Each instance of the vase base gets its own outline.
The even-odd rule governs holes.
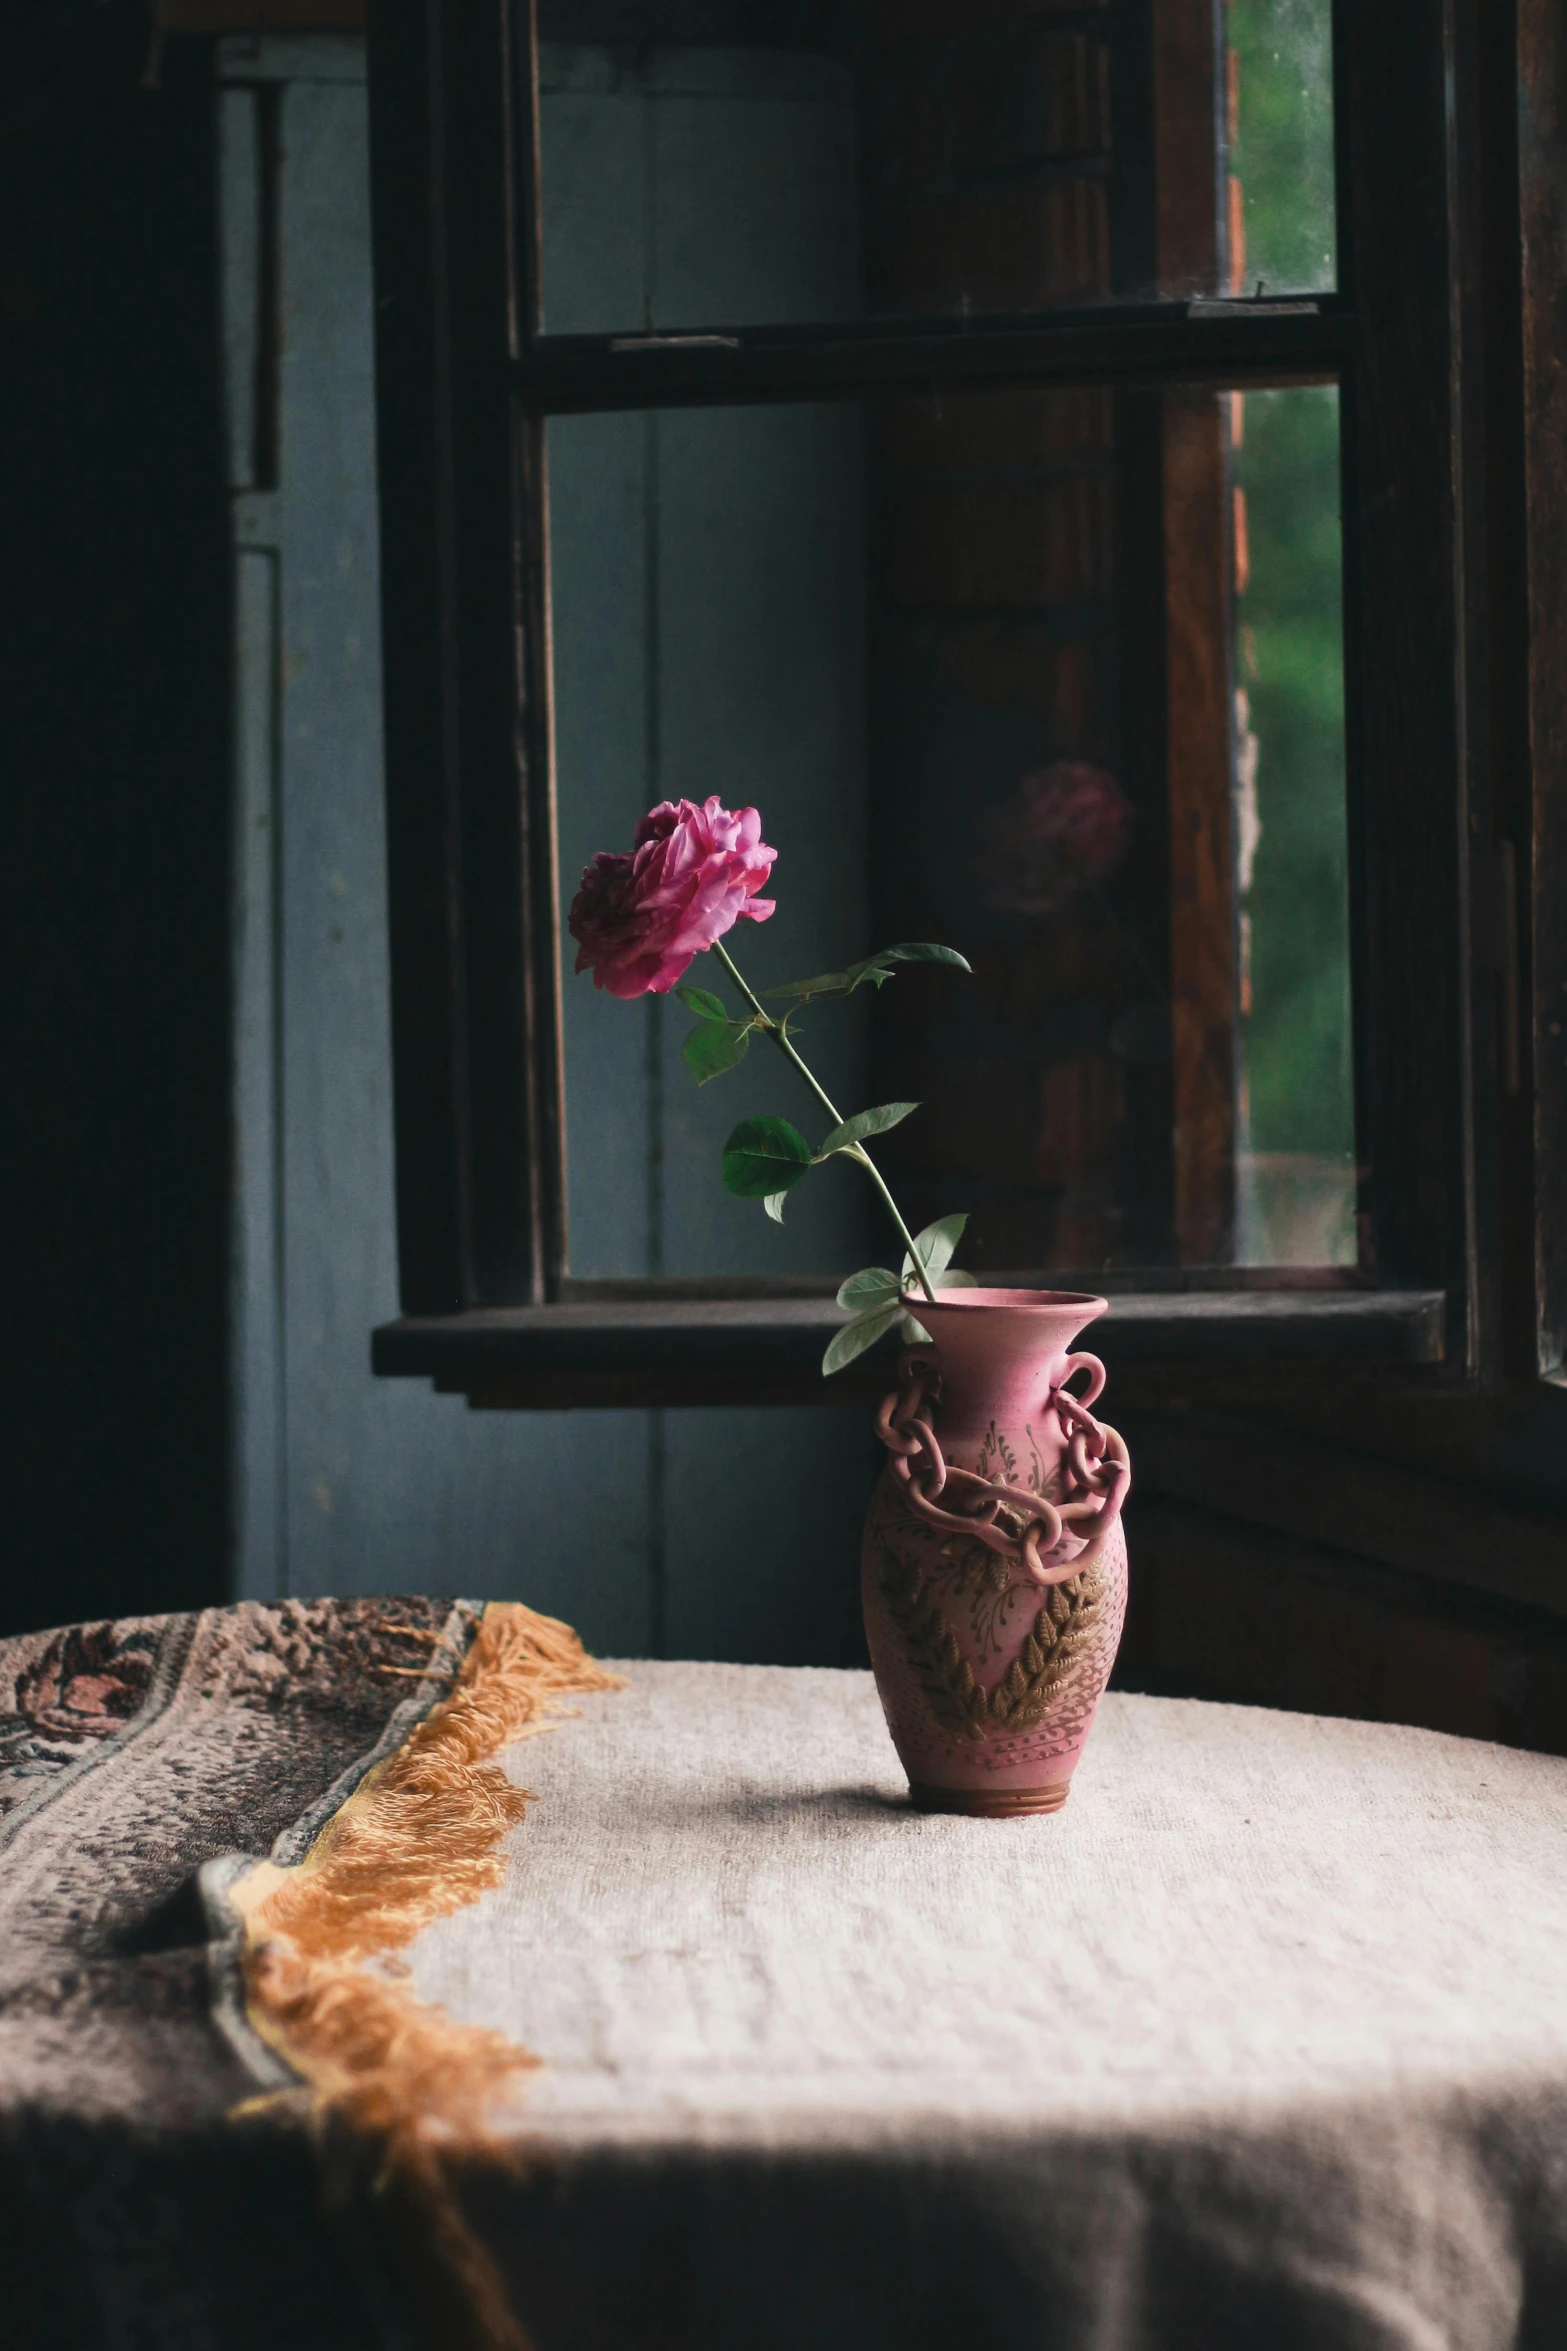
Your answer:
[[[1070,1791],[1069,1781],[1033,1788],[957,1788],[910,1782],[910,1798],[914,1809],[996,1819],[1055,1812],[1065,1804]]]

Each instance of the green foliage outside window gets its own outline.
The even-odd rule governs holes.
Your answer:
[[[1353,1151],[1337,392],[1325,386],[1247,394],[1233,475],[1245,498],[1250,580],[1237,608],[1236,682],[1255,744],[1255,812],[1261,826],[1242,907],[1250,926],[1250,1012],[1244,1023],[1243,1143],[1264,1162],[1289,1156],[1321,1168],[1315,1215],[1302,1228],[1300,1185],[1262,1193],[1264,1229],[1250,1236],[1257,1255],[1352,1256],[1348,1171]],[[1247,291],[1276,295],[1332,288],[1335,272],[1329,0],[1229,0],[1224,24],[1238,67],[1237,141],[1228,159],[1244,190]]]

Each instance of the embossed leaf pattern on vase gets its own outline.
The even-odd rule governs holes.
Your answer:
[[[1011,1667],[990,1693],[990,1712],[997,1722],[1019,1729],[1032,1726],[1043,1720],[1051,1700],[1073,1674],[1086,1667],[1094,1652],[1093,1637],[1104,1615],[1105,1584],[1096,1574],[1086,1574],[1054,1587]]]
[[[885,1553],[881,1589],[893,1621],[905,1640],[909,1660],[933,1713],[952,1733],[973,1741],[984,1740],[993,1724],[1021,1731],[1043,1721],[1053,1699],[1075,1674],[1092,1668],[1107,1619],[1105,1577],[1090,1572],[1054,1586],[1006,1671],[989,1690],[976,1676],[937,1594],[937,1579],[889,1548]]]

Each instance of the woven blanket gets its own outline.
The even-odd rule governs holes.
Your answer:
[[[561,1629],[521,1611],[405,1601],[229,1610],[0,1644],[0,2305],[47,2295],[51,2341],[181,2350],[532,2345],[535,2351],[1253,2351],[1558,2351],[1567,2340],[1567,1763],[1420,1732],[1112,1694],[1061,1815],[985,1823],[911,1813],[866,1675],[634,1662],[617,1689]]]
[[[0,2310],[36,2316],[42,2340],[83,2351],[109,2345],[192,2351],[283,2345],[351,2351],[388,2342],[361,2215],[329,2194],[318,2142],[294,2122],[235,2127],[230,2115],[259,2085],[221,2018],[232,1993],[225,1950],[199,1893],[201,1865],[228,1856],[303,1852],[317,1824],[450,1685],[471,1642],[480,1612],[441,1600],[405,1599],[260,1605],[85,1626],[0,1642]]]

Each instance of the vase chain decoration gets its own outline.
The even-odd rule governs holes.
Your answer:
[[[1096,1419],[1063,1382],[1051,1388],[1046,1409],[1054,1409],[1067,1442],[1062,1465],[1067,1484],[1056,1503],[1009,1483],[946,1463],[932,1420],[941,1392],[941,1373],[930,1359],[911,1349],[900,1358],[899,1386],[884,1399],[875,1420],[899,1489],[917,1517],[946,1533],[969,1537],[1016,1563],[1042,1588],[1080,1572],[1081,1552],[1075,1548],[1067,1559],[1053,1557],[1065,1537],[1100,1543],[1117,1522],[1130,1480],[1128,1449],[1117,1431]],[[1068,1372],[1084,1367],[1097,1376],[1087,1393],[1090,1401],[1103,1384],[1103,1369],[1091,1355],[1069,1359]]]

